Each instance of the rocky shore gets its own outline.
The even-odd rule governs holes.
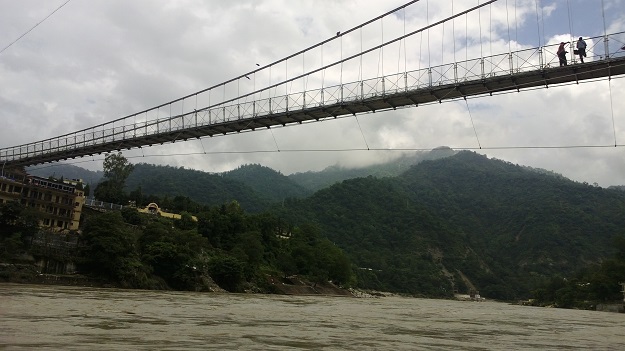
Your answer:
[[[296,276],[284,278],[281,278],[270,276],[267,280],[272,293],[287,295],[316,295],[337,296],[354,297],[353,293],[350,290],[339,287],[330,282],[316,283],[311,282]]]

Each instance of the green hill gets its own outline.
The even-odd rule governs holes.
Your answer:
[[[249,186],[241,182],[227,178],[222,175],[181,168],[143,164],[136,164],[133,171],[126,182],[126,188],[128,192],[132,191],[140,187],[143,195],[155,195],[161,197],[185,196],[198,203],[203,205],[216,206],[236,200],[246,211],[257,212],[262,210],[268,206],[270,202]]]
[[[396,178],[378,179],[371,177],[348,180],[316,193],[308,199],[289,202],[285,208],[275,210],[296,222],[313,219],[321,226],[328,237],[346,252],[361,269],[361,283],[368,288],[386,288],[410,293],[443,294],[451,289],[462,291],[474,286],[488,297],[507,299],[525,297],[550,276],[569,274],[592,262],[597,262],[612,254],[611,243],[615,236],[625,234],[625,193],[582,184],[469,152],[461,152],[454,156],[438,160],[421,162]]]
[[[442,147],[434,152],[424,153],[414,158],[351,172],[337,169],[314,175],[315,186],[327,185],[312,194],[293,179],[261,165],[246,165],[229,172],[214,174],[181,168],[138,164],[126,183],[128,192],[140,187],[142,193],[170,197],[185,196],[200,204],[215,206],[236,201],[249,213],[270,210],[286,223],[297,225],[315,222],[323,235],[345,252],[357,269],[359,287],[432,296],[450,296],[453,291],[466,292],[470,289],[478,289],[484,297],[506,299],[527,298],[532,291],[557,276],[567,277],[592,264],[599,263],[614,254],[613,239],[625,235],[625,192],[616,187],[606,189],[573,181],[552,172],[514,164],[466,151],[456,152]],[[344,179],[361,172],[367,176]]]
[[[272,202],[279,202],[287,198],[294,197],[300,198],[301,197],[309,196],[312,192],[297,184],[288,177],[268,167],[262,166],[258,164],[251,164],[241,166],[231,171],[222,173],[223,178],[240,182],[247,185],[266,199]]]

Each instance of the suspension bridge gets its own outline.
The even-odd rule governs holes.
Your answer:
[[[453,57],[421,68],[422,57],[414,58],[415,52],[409,54],[406,48],[409,41],[418,39],[421,50],[424,33],[428,36],[426,54],[431,55],[429,33],[437,28],[452,26],[452,35],[457,35],[456,22],[468,24],[470,16],[478,16],[488,6],[494,6],[497,0],[486,1],[441,18],[434,18],[425,25],[411,30],[406,29],[405,9],[418,4],[417,0],[403,5],[376,18],[294,54],[211,87],[169,102],[102,124],[52,138],[0,149],[0,165],[7,166],[26,166],[116,151],[284,126],[332,119],[361,114],[490,95],[607,79],[625,74],[625,32],[609,33],[586,39],[589,43],[587,60],[583,64],[570,52],[568,65],[560,66],[556,55],[557,45],[546,45],[540,42],[533,48],[513,46],[509,37],[507,50],[497,54],[479,55],[473,58],[458,59],[462,50],[455,50],[457,39],[453,38]],[[405,32],[364,47],[363,29],[380,24],[391,15],[400,18],[403,10]],[[385,72],[384,50],[390,51],[394,46],[398,47],[398,61],[404,60],[404,66],[390,73]],[[359,42],[360,48],[344,50],[344,42]],[[376,69],[368,69],[366,61],[377,60]],[[325,64],[324,47],[327,56],[338,57]],[[460,36],[468,41],[468,32]],[[571,38],[571,48],[576,42]],[[481,47],[493,44],[486,42]],[[257,82],[263,85],[256,89]]]

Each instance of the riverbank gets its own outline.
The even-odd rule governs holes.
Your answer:
[[[27,284],[63,285],[70,286],[97,287],[111,287],[111,284],[101,279],[96,279],[79,274],[43,274],[38,270],[38,266],[32,264],[12,263],[0,263],[0,282],[10,283]]]
[[[40,272],[37,265],[25,263],[0,263],[0,282],[24,284],[35,284],[90,287],[111,288],[124,288],[124,287],[104,279],[99,279],[79,274],[45,274]],[[260,293],[288,295],[318,295],[333,296],[356,297],[352,290],[345,289],[330,282],[315,283],[296,276],[284,278],[272,276],[267,276],[267,287],[262,289],[255,286],[248,287],[244,292],[253,293]],[[210,278],[202,284],[206,288],[199,291],[212,292],[228,292],[215,284]],[[173,290],[164,286],[156,290]],[[358,293],[360,298],[365,293]]]
[[[314,283],[296,276],[283,278],[280,278],[272,276],[268,276],[267,281],[270,287],[270,291],[273,293],[287,295],[315,295],[338,296],[355,297],[350,290],[342,288],[330,282]]]

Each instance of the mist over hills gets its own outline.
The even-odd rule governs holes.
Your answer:
[[[453,155],[455,151],[447,147],[440,147],[428,152],[417,152],[405,155],[391,161],[360,168],[345,168],[337,165],[328,167],[321,171],[313,172],[295,173],[287,176],[268,167],[257,164],[243,165],[230,171],[219,173],[212,173],[179,167],[163,166],[140,163],[135,165],[134,170],[126,182],[126,190],[129,192],[141,187],[142,194],[162,196],[185,196],[201,204],[210,205],[218,205],[236,199],[247,211],[260,211],[271,203],[279,202],[291,197],[299,198],[309,196],[318,190],[347,179],[370,176],[381,177],[394,177],[405,171],[410,167],[424,160],[436,159]],[[60,164],[37,166],[26,168],[29,173],[37,176],[73,179],[81,179],[95,189],[98,183],[103,180],[104,173],[100,171],[95,172],[72,165]]]
[[[360,168],[347,168],[336,165],[328,167],[319,172],[315,172],[311,171],[299,173],[295,173],[287,176],[292,180],[298,184],[312,191],[316,191],[328,187],[335,183],[348,179],[371,176],[378,177],[392,177],[397,176],[407,170],[412,166],[426,160],[430,160],[442,158],[454,155],[457,152],[448,147],[439,147],[427,152],[416,152],[404,155],[391,161]]]
[[[59,163],[54,164],[50,164],[27,167],[26,169],[28,173],[37,176],[46,178],[49,177],[69,179],[82,179],[84,182],[93,186],[99,183],[104,175],[104,171],[91,171],[74,165]]]

